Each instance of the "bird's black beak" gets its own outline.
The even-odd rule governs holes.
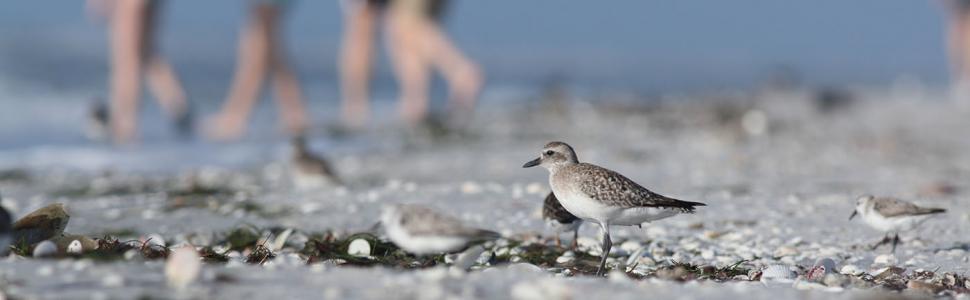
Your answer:
[[[854,210],[852,214],[850,215],[849,220],[852,220],[858,213],[858,212]]]
[[[540,162],[541,158],[537,158],[533,160],[528,162],[523,165],[523,168],[528,168],[536,166],[540,164]]]

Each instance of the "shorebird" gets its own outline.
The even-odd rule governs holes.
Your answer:
[[[11,214],[0,204],[0,256],[6,255],[9,249],[9,247],[12,241],[12,222],[13,222]]]
[[[302,135],[292,138],[291,145],[293,149],[291,160],[291,175],[294,185],[300,188],[314,188],[324,186],[330,184],[342,184],[331,166],[325,159],[310,152],[305,139]]]
[[[547,225],[555,229],[555,241],[557,247],[561,247],[560,233],[572,231],[574,233],[572,242],[570,248],[575,249],[577,245],[578,230],[582,223],[582,220],[572,214],[564,208],[554,194],[551,191],[546,197],[543,204],[542,215],[545,220]]]
[[[871,195],[863,195],[858,198],[855,209],[850,216],[849,220],[853,219],[856,215],[861,215],[862,220],[868,225],[873,228],[886,233],[883,239],[871,247],[873,250],[887,243],[892,243],[892,253],[895,253],[896,246],[900,243],[899,236],[900,231],[912,230],[933,215],[946,212],[946,210],[941,208],[933,208],[921,207],[906,201],[890,197],[875,197]]]
[[[391,241],[399,247],[412,254],[421,255],[451,253],[462,250],[474,243],[497,239],[501,235],[492,231],[468,227],[457,219],[440,213],[424,206],[409,204],[398,204],[385,207],[381,217],[381,221]]]
[[[693,213],[696,206],[705,206],[705,203],[684,201],[662,196],[647,189],[618,173],[592,164],[580,163],[572,147],[562,142],[550,142],[544,146],[538,158],[523,164],[524,168],[539,166],[546,168],[550,173],[549,180],[553,192],[565,209],[581,219],[598,224],[603,232],[602,255],[597,274],[601,275],[605,269],[607,256],[612,246],[609,230],[610,225],[631,226],[641,226],[645,223],[666,218],[683,213]]]

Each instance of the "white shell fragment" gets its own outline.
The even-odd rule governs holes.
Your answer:
[[[81,254],[83,251],[82,245],[80,241],[78,240],[73,240],[68,246],[66,250],[67,253],[72,254]]]
[[[360,257],[365,257],[370,256],[371,251],[371,247],[368,241],[361,239],[354,239],[348,246],[348,251],[347,249],[348,254]]]
[[[169,257],[165,267],[165,274],[168,285],[173,288],[180,290],[184,289],[190,284],[197,279],[201,268],[201,260],[197,251],[190,244],[176,249]]]
[[[786,281],[790,282],[797,278],[797,274],[794,269],[787,265],[770,265],[762,271],[761,282],[774,281]]]

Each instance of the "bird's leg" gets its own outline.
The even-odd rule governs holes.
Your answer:
[[[893,238],[892,241],[892,253],[895,254],[895,252],[897,245],[900,241],[899,238],[898,233],[895,233]]]
[[[603,238],[601,259],[599,267],[597,271],[597,276],[602,276],[606,268],[606,261],[612,245],[608,228],[608,224],[601,224],[603,231]]]
[[[578,246],[578,226],[575,230],[574,228],[574,237],[571,244],[570,249],[574,251],[575,251]]]
[[[871,246],[870,245],[870,250],[874,250],[883,245],[892,241],[892,240],[888,234],[884,237],[884,238],[875,244]]]
[[[561,248],[561,241],[559,233],[556,233],[555,238],[555,244],[557,248]]]

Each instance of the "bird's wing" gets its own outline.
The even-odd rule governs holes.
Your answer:
[[[560,223],[570,223],[578,219],[577,217],[564,208],[554,194],[550,192],[547,196],[544,201],[543,209],[542,213],[544,218],[558,221]]]
[[[618,173],[592,164],[581,163],[578,170],[581,174],[580,179],[580,188],[582,192],[595,200],[609,204],[629,208],[640,207],[678,208],[686,212],[693,212],[695,206],[705,206],[704,203],[684,201],[664,196],[653,192],[647,189]]]
[[[926,208],[918,206],[912,203],[895,198],[885,197],[881,198],[877,198],[873,208],[876,212],[885,217],[889,217],[909,215],[920,215],[946,212],[944,209],[936,208]]]

